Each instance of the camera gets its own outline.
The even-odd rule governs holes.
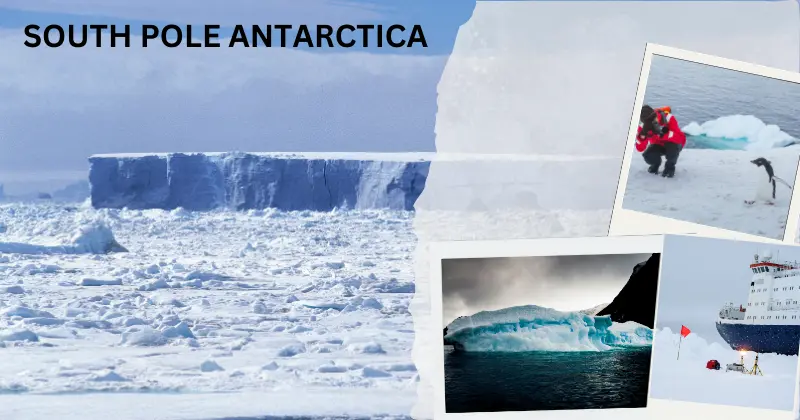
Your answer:
[[[659,135],[663,135],[669,132],[669,128],[667,126],[660,124],[655,117],[653,119],[644,123],[641,130],[640,137],[645,137],[654,134]]]

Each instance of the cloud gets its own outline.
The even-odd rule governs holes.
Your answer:
[[[255,151],[382,151],[433,150],[436,88],[446,57],[358,53],[320,54],[291,49],[199,48],[87,48],[31,49],[23,46],[23,35],[18,31],[0,30],[0,47],[5,57],[0,63],[0,143],[0,170],[84,169],[88,155],[97,153],[242,150]]]
[[[610,303],[629,278],[635,265],[648,259],[651,254],[621,254],[617,255],[599,255],[445,260],[442,269],[444,322],[448,323],[459,316],[470,315],[483,310],[494,310],[521,305],[538,305],[566,311],[586,309],[602,303]]]

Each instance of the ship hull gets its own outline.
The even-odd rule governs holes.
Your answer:
[[[769,325],[726,323],[717,321],[716,327],[719,334],[732,349],[750,351],[758,353],[772,353],[786,355],[798,355],[798,347],[800,347],[800,325]]]

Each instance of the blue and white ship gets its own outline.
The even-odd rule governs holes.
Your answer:
[[[734,350],[761,353],[773,353],[787,355],[797,355],[800,342],[800,263],[773,260],[770,254],[755,255],[750,267],[753,274],[746,306],[727,303],[720,311],[716,326],[718,333]]]

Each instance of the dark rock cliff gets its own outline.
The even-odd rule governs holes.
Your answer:
[[[660,254],[655,253],[647,261],[636,265],[627,283],[609,305],[596,315],[610,315],[612,320],[619,323],[632,321],[654,329],[655,311],[659,277]]]

